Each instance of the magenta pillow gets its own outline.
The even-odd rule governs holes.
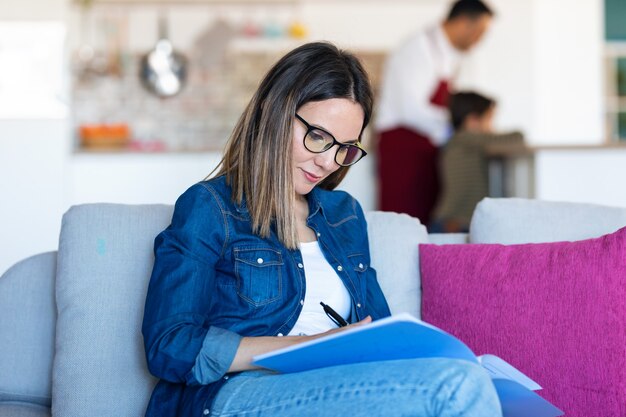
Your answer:
[[[563,410],[568,417],[626,417],[626,227],[614,233],[593,240],[504,246],[496,244],[420,245],[420,263],[422,286],[422,319],[446,330],[467,343],[477,355],[491,353],[500,356],[543,386],[539,394]]]

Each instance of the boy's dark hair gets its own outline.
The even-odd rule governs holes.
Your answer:
[[[472,114],[481,116],[487,112],[491,107],[495,105],[495,100],[472,91],[454,93],[450,96],[448,106],[454,130],[457,131],[462,127],[467,117]]]
[[[486,5],[483,1],[479,0],[457,0],[452,6],[447,17],[447,21],[453,20],[459,17],[468,17],[474,19],[479,17],[483,15],[493,16],[494,14],[493,10]]]

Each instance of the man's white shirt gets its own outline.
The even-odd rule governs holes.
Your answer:
[[[449,115],[446,109],[431,103],[431,99],[441,81],[451,82],[456,78],[463,54],[451,45],[440,24],[425,31],[419,32],[408,39],[397,49],[391,53],[385,65],[375,125],[379,132],[403,126],[414,130],[426,136],[438,147],[446,143],[450,133]]]

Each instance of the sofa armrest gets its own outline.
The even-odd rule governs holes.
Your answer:
[[[0,277],[0,370],[0,395],[3,403],[13,401],[23,402],[27,398],[27,403],[50,407],[51,400],[51,381],[55,331],[56,313],[55,296],[56,252],[47,252],[26,259],[14,265]]]
[[[14,402],[16,403],[0,403],[0,417],[51,417],[51,411],[49,407],[42,406],[24,403]]]

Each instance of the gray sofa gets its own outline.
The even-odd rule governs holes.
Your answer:
[[[169,223],[172,207],[160,205],[136,205],[93,204],[73,207],[64,215],[58,251],[35,255],[15,265],[0,278],[0,417],[60,416],[65,417],[92,416],[141,416],[156,380],[146,370],[140,327],[144,299],[153,259],[152,251],[153,237]],[[420,316],[420,287],[418,243],[519,243],[585,239],[612,232],[626,225],[626,209],[580,204],[546,202],[516,199],[485,199],[478,205],[473,217],[469,235],[429,235],[417,220],[405,215],[379,212],[367,212],[373,267],[377,269],[380,282],[394,313],[406,311]]]

